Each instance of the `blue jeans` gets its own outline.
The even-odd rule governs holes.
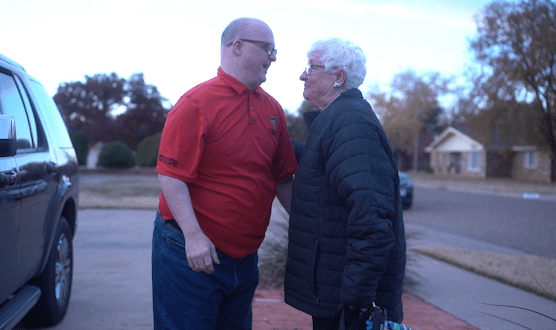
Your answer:
[[[211,274],[191,270],[186,259],[185,248],[185,242],[183,234],[174,221],[166,222],[158,211],[153,232],[152,267],[154,329],[182,329],[186,330],[223,329],[252,329],[252,300],[259,280],[258,263],[258,257],[256,252],[240,259],[233,259],[217,249],[220,264],[214,264],[215,271]]]

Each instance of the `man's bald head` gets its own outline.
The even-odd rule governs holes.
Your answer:
[[[227,45],[236,39],[241,38],[249,38],[253,36],[254,32],[263,28],[270,29],[266,23],[258,19],[246,17],[236,19],[229,24],[225,29],[222,34],[221,39],[221,46],[225,46]]]
[[[260,86],[266,79],[266,74],[272,62],[276,61],[276,52],[273,34],[269,26],[264,22],[258,19],[244,17],[236,19],[229,24],[223,32],[221,38],[221,67],[223,71],[241,82],[251,89]]]

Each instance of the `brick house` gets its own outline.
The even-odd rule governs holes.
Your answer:
[[[448,127],[430,144],[425,148],[425,152],[430,153],[430,167],[436,175],[442,175],[475,178],[485,178],[487,173],[486,166],[486,154],[484,146],[479,142],[466,135],[452,127]]]
[[[549,183],[551,182],[551,166],[553,166],[550,152],[540,151],[535,146],[513,146],[512,149],[513,154],[511,168],[512,168],[511,175],[515,179],[523,181],[531,181]]]
[[[430,167],[436,175],[458,176],[471,178],[504,177],[512,178],[522,181],[542,182],[551,183],[551,167],[553,166],[550,152],[541,151],[533,146],[506,146],[502,143],[492,143],[487,147],[458,130],[452,127],[448,127],[424,149],[430,154]]]

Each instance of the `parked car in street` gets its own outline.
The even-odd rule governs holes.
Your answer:
[[[78,162],[67,129],[55,104],[41,83],[29,75],[22,66],[0,54],[0,329],[12,329],[22,321],[27,326],[38,327],[54,325],[62,320],[66,313],[70,297],[73,273],[73,247],[72,242],[76,229],[78,201]]]
[[[410,209],[413,203],[413,183],[409,175],[405,172],[399,171],[400,187],[400,196],[402,204],[403,209],[406,210]]]

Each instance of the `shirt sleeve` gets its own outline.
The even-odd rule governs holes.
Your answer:
[[[207,126],[206,119],[196,102],[185,94],[168,114],[163,130],[160,144],[156,171],[161,174],[176,178],[185,182],[194,182],[197,175],[197,171],[203,152],[207,130]]]

